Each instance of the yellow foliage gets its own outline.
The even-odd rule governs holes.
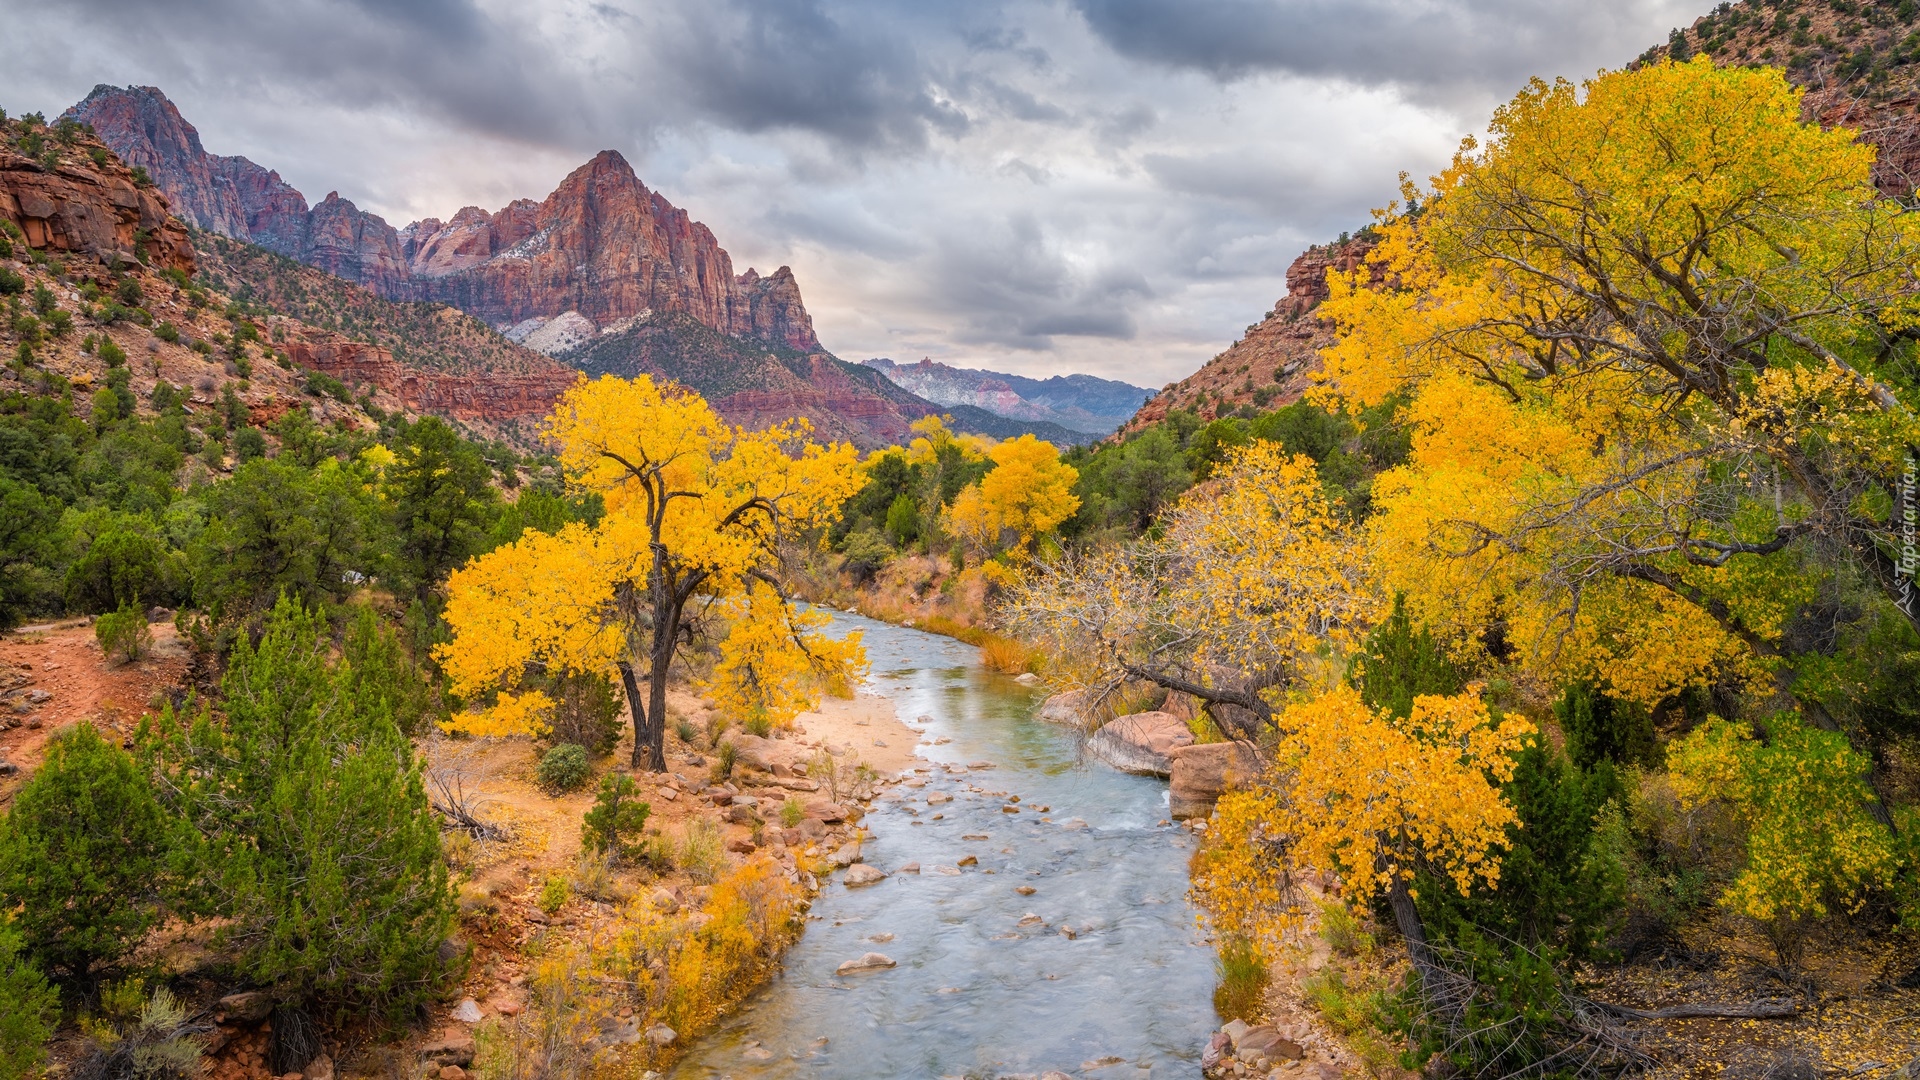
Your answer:
[[[1036,537],[1049,533],[1077,511],[1080,499],[1072,493],[1079,471],[1061,461],[1056,447],[1029,434],[993,445],[986,454],[996,465],[977,485],[970,486],[957,496],[949,511],[952,531],[980,548],[991,551],[1000,547],[1004,534],[1011,532],[1015,538],[1010,546],[1020,550],[1028,548]]]
[[[1345,883],[1344,901],[1361,908],[1396,879],[1411,880],[1416,857],[1446,874],[1463,893],[1477,880],[1496,887],[1506,830],[1519,820],[1498,786],[1513,776],[1514,758],[1536,729],[1522,717],[1491,718],[1475,691],[1453,697],[1420,696],[1405,720],[1367,707],[1355,689],[1343,686],[1286,709],[1279,724],[1283,734],[1272,770],[1262,784],[1221,797],[1193,890],[1218,931],[1271,942],[1300,918],[1286,889],[1287,874],[1309,867],[1339,874]]]
[[[462,698],[515,688],[527,671],[615,673],[638,657],[647,657],[655,718],[650,748],[657,768],[664,715],[664,685],[685,604],[697,594],[729,604],[735,626],[720,683],[745,695],[752,678],[766,678],[770,697],[759,706],[788,711],[796,701],[777,642],[780,633],[804,632],[804,619],[766,582],[778,580],[781,542],[832,519],[863,481],[854,449],[844,444],[827,447],[808,441],[805,420],[753,432],[728,425],[698,394],[642,376],[631,381],[611,376],[578,383],[563,396],[546,428],[574,485],[602,495],[608,511],[596,526],[572,523],[550,536],[531,530],[515,543],[479,557],[449,578],[447,618],[454,640],[434,650]],[[843,666],[858,662],[858,644],[822,646],[821,664]]]
[[[1603,681],[1614,694],[1646,704],[1719,678],[1757,679],[1791,606],[1782,599],[1779,547],[1806,532],[1868,528],[1851,493],[1888,479],[1920,428],[1889,391],[1841,360],[1862,324],[1901,295],[1920,245],[1914,218],[1875,198],[1868,176],[1874,153],[1847,132],[1799,122],[1800,95],[1773,69],[1718,68],[1706,61],[1603,74],[1583,87],[1536,81],[1496,114],[1485,147],[1470,140],[1421,197],[1422,212],[1384,220],[1370,266],[1328,276],[1333,296],[1319,309],[1340,331],[1325,358],[1321,399],[1373,405],[1398,396],[1414,442],[1408,463],[1377,478],[1368,541],[1383,589],[1406,594],[1409,611],[1470,660],[1494,626],[1541,686],[1569,676]]]
[[[813,705],[822,691],[848,686],[864,675],[867,666],[858,630],[838,640],[816,633],[831,620],[824,612],[794,607],[763,582],[754,581],[740,594],[727,600],[723,615],[730,629],[720,645],[721,658],[704,687],[723,712],[739,718],[763,716],[775,727],[790,727],[795,716]]]
[[[1323,652],[1349,648],[1379,612],[1382,600],[1366,573],[1360,540],[1335,517],[1311,458],[1287,455],[1278,445],[1262,441],[1234,451],[1220,467],[1213,481],[1189,491],[1163,518],[1161,531],[1134,544],[1066,556],[1037,567],[1016,584],[1004,607],[1012,626],[1041,643],[1067,684],[1111,689],[1130,679],[1217,686],[1222,675],[1260,687],[1275,687],[1306,676]]]
[[[1830,900],[1854,911],[1867,887],[1887,885],[1898,864],[1893,834],[1868,812],[1873,796],[1865,781],[1872,764],[1838,733],[1811,729],[1790,713],[1767,721],[1767,743],[1756,740],[1750,726],[1714,719],[1668,747],[1670,785],[1685,809],[1716,801],[1725,802],[1748,829],[1746,861],[1733,883],[1720,896],[1722,906],[1762,921],[1827,915]]]

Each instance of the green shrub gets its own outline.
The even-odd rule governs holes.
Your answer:
[[[146,732],[153,754],[180,794],[180,812],[194,825],[194,889],[183,891],[179,906],[225,917],[239,975],[292,996],[407,1016],[437,992],[449,969],[441,949],[454,921],[454,902],[441,852],[439,824],[428,803],[419,760],[395,719],[395,704],[385,682],[356,673],[352,634],[343,662],[332,664],[321,615],[282,597],[269,614],[257,648],[244,633],[236,641],[222,685],[226,722],[217,726],[205,711],[186,729],[167,710]]]
[[[541,787],[554,795],[575,791],[584,784],[590,774],[590,765],[586,751],[579,745],[572,743],[562,743],[549,749],[538,764],[537,778]]]
[[[1216,968],[1219,981],[1213,993],[1213,1005],[1223,1022],[1237,1019],[1250,1023],[1257,1022],[1264,1008],[1264,996],[1269,980],[1267,967],[1256,946],[1244,938],[1230,937],[1221,942],[1216,962]]]
[[[591,757],[611,752],[622,731],[620,710],[623,703],[616,685],[609,679],[596,672],[558,674],[548,679],[549,693],[555,703],[550,720],[555,744],[571,743],[583,748]]]
[[[694,744],[699,737],[699,730],[697,726],[685,719],[675,720],[674,728],[677,735],[682,742],[690,746]]]
[[[711,767],[711,774],[716,781],[722,781],[731,776],[738,759],[738,748],[730,741],[722,741],[715,746],[715,756]]]
[[[154,332],[156,337],[169,343],[178,343],[181,336],[177,328],[171,322],[163,321],[156,326]]]
[[[113,340],[102,335],[96,350],[98,357],[110,368],[119,366],[125,363],[127,359],[127,355]]]
[[[743,728],[748,734],[765,739],[771,734],[772,726],[771,721],[764,711],[757,710],[748,715],[743,722]]]
[[[241,464],[265,458],[267,450],[267,444],[264,434],[257,428],[249,425],[242,427],[235,432],[232,444],[236,462]]]
[[[10,269],[0,267],[0,295],[17,295],[23,293],[26,287],[26,279],[18,273]],[[10,258],[11,251],[7,253]]]
[[[143,306],[144,294],[141,284],[136,278],[128,277],[120,281],[115,289],[115,295],[120,303],[130,308]]]
[[[1555,715],[1565,737],[1567,754],[1578,768],[1591,769],[1603,761],[1619,764],[1653,764],[1656,757],[1654,732],[1650,712],[1641,706],[1611,698],[1585,682],[1568,686],[1554,706]]]
[[[44,970],[85,982],[101,964],[112,964],[133,949],[158,918],[161,880],[169,847],[168,828],[146,774],[126,752],[102,739],[91,723],[81,723],[51,738],[43,765],[17,796],[0,834],[0,907],[17,907],[17,924],[30,956]]]
[[[903,547],[907,544],[919,538],[922,531],[918,506],[910,495],[903,493],[895,497],[888,509],[885,518],[885,531],[895,544]]]
[[[583,817],[583,842],[588,850],[604,853],[618,861],[627,861],[637,853],[638,842],[650,812],[650,805],[637,799],[638,786],[630,776],[618,773],[610,773],[603,777],[595,804]]]
[[[797,828],[804,818],[804,806],[796,797],[788,796],[781,805],[779,813],[780,820],[784,828]]]
[[[8,915],[0,912],[0,1080],[20,1080],[39,1075],[47,1043],[53,1032],[57,1014],[58,996],[26,954],[24,941]]]
[[[571,887],[567,878],[556,875],[548,877],[538,898],[538,907],[550,917],[562,909],[571,897]]]
[[[96,638],[104,653],[111,657],[117,657],[123,662],[131,662],[140,659],[151,645],[153,636],[144,613],[136,607],[129,605],[99,616],[95,623]]]

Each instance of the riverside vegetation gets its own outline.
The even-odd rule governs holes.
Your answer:
[[[0,469],[10,618],[174,606],[200,673],[195,695],[157,705],[125,746],[81,724],[51,740],[0,833],[0,1077],[32,1073],[56,1027],[62,1059],[90,1076],[191,1075],[205,1036],[173,998],[207,975],[265,992],[226,1003],[272,1019],[254,1070],[298,1071],[325,1049],[444,1010],[472,962],[488,987],[513,970],[520,993],[475,1044],[419,1047],[443,1077],[550,1077],[660,1064],[764,974],[797,930],[828,823],[797,807],[781,830],[742,802],[743,848],[730,854],[707,816],[662,833],[660,816],[742,764],[727,723],[770,736],[862,670],[859,641],[825,639],[801,592],[978,640],[999,668],[1040,673],[1113,714],[1144,701],[1186,701],[1195,739],[1249,746],[1263,767],[1213,808],[1192,886],[1222,953],[1222,1019],[1207,1068],[1237,1076],[1262,1060],[1246,1025],[1299,1014],[1344,1038],[1358,1068],[1499,1076],[1686,1072],[1694,1064],[1871,1072],[1912,1058],[1920,901],[1920,640],[1903,524],[1914,511],[1920,242],[1910,212],[1871,187],[1872,149],[1799,120],[1799,95],[1775,72],[1699,61],[1530,87],[1496,114],[1489,138],[1380,216],[1368,265],[1329,278],[1337,339],[1308,398],[1270,412],[1207,420],[1179,411],[1130,438],[1062,454],[1031,437],[995,442],[922,420],[909,445],[859,457],[794,425],[745,432],[681,387],[611,377],[576,385],[548,423],[556,457],[512,458],[343,390],[331,428],[294,409],[262,430],[241,400],[241,368],[298,387],[249,312],[183,274],[73,266],[9,240],[5,286],[13,340]],[[514,842],[421,755],[501,737],[552,744],[536,798],[580,809],[582,859],[516,898],[457,882],[476,846]],[[162,324],[225,349],[235,369],[203,404],[126,360]],[[829,754],[779,781],[857,787]],[[189,978],[168,948],[191,937],[209,950]],[[567,911],[593,911],[583,932],[553,925]],[[626,770],[602,759],[630,736]]]
[[[778,556],[795,528],[824,530],[857,484],[852,450],[808,443],[803,425],[749,433],[723,424],[698,396],[644,379],[582,382],[551,421],[552,454],[476,441],[440,418],[411,416],[386,392],[297,367],[280,342],[311,330],[282,310],[232,296],[186,267],[150,265],[142,236],[126,251],[61,249],[0,221],[0,289],[10,361],[0,376],[0,628],[56,619],[0,647],[99,646],[60,687],[127,671],[155,693],[131,718],[114,706],[53,726],[64,699],[29,687],[42,673],[6,665],[0,832],[0,1079],[39,1075],[49,1064],[90,1079],[411,1073],[527,1077],[662,1064],[763,979],[796,930],[826,850],[849,840],[873,777],[825,746],[789,736],[778,762],[735,746],[729,725],[776,733],[824,693],[850,694],[860,649],[807,632],[817,623],[787,599]],[[0,116],[0,134],[36,174],[145,183],[78,124]],[[530,736],[505,745],[508,760],[547,745],[540,769],[495,785],[517,800],[508,814],[468,789],[467,765],[510,725]],[[574,636],[504,640],[479,621],[511,611],[536,620],[592,613]],[[529,553],[552,556],[570,608],[540,611],[518,590]],[[466,993],[497,993],[481,1035],[419,1033]],[[645,789],[612,762],[623,695],[634,704],[633,762],[653,768]],[[523,889],[513,884],[548,846],[579,835],[581,851]],[[763,814],[741,788],[755,779],[780,793]],[[645,602],[680,626],[649,637]],[[184,674],[175,686],[144,676],[155,659]],[[633,694],[635,656],[652,695]],[[251,264],[235,257],[220,285]]]

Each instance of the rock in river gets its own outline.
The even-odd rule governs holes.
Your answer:
[[[836,975],[843,975],[888,969],[896,966],[896,962],[884,954],[877,952],[868,952],[858,958],[844,962],[836,968]]]
[[[886,878],[886,874],[875,867],[862,863],[850,866],[845,873],[843,880],[844,885],[850,888],[874,884]]]
[[[1103,726],[1088,739],[1086,747],[1093,755],[1126,772],[1167,777],[1172,769],[1170,751],[1194,744],[1193,735],[1183,720],[1164,712],[1144,712],[1119,717]]]

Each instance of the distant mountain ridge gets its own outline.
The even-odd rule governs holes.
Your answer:
[[[865,365],[883,373],[893,382],[932,402],[952,407],[967,406],[1012,419],[1049,423],[1091,435],[1106,435],[1125,423],[1154,392],[1131,384],[1080,374],[1038,379],[979,369],[957,368],[923,358],[918,364],[899,364],[885,357],[866,360]]]
[[[545,200],[519,199],[494,212],[466,206],[447,221],[431,218],[398,229],[333,192],[313,207],[276,173],[243,157],[208,154],[195,129],[158,88],[115,87],[102,84],[66,114],[89,124],[121,158],[148,171],[182,218],[202,229],[252,243],[366,286],[389,300],[441,302],[478,316],[498,329],[575,313],[599,325],[649,313],[684,313],[723,333],[814,352],[821,348],[789,267],[764,277],[752,269],[738,275],[711,230],[643,185],[620,153],[605,150],[569,175]]]

